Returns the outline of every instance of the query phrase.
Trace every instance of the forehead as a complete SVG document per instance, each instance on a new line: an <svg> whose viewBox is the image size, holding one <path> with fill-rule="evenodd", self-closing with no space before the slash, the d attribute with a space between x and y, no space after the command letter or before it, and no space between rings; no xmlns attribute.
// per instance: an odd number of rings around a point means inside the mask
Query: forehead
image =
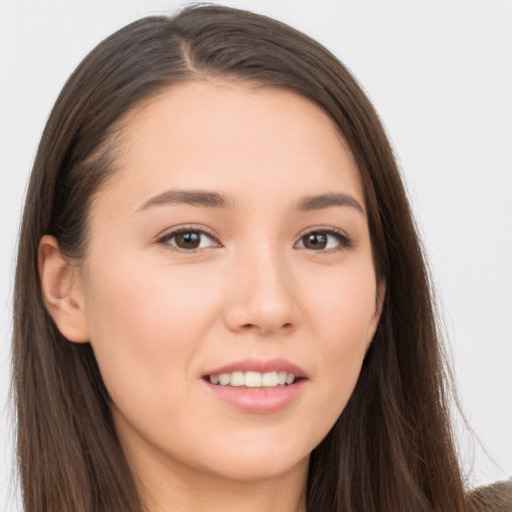
<svg viewBox="0 0 512 512"><path fill-rule="evenodd" d="M247 196L258 194L270 200L277 188L281 199L303 196L306 190L310 194L338 191L350 193L364 203L364 197L358 171L353 156L334 122L322 109L306 98L288 90L222 81L197 81L172 86L138 106L122 120L122 141L117 154L119 174L116 185L125 189L124 198L158 193L167 188L211 189L219 191L228 196L243 193Z"/></svg>

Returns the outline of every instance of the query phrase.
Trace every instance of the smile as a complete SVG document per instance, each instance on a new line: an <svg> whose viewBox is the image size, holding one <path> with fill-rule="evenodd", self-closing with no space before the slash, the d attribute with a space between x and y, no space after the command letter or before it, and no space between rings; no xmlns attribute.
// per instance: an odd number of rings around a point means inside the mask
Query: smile
<svg viewBox="0 0 512 512"><path fill-rule="evenodd" d="M243 387L248 388L275 388L279 386L292 385L296 379L295 374L284 371L275 371L262 373L255 371L235 371L230 373L224 373L207 376L207 378L211 384L223 386Z"/></svg>
<svg viewBox="0 0 512 512"><path fill-rule="evenodd" d="M287 360L283 359L260 360L256 359L247 359L212 369L202 377L205 389L212 397L231 408L235 408L244 413L257 414L272 414L286 409L298 400L308 387L309 379L303 369Z"/></svg>

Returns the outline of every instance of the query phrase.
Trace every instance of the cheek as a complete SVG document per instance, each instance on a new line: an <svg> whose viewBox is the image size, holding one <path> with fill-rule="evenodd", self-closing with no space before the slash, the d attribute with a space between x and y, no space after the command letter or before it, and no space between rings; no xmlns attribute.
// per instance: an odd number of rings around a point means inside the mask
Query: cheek
<svg viewBox="0 0 512 512"><path fill-rule="evenodd" d="M218 317L218 291L202 279L198 279L183 269L171 272L170 267L145 264L133 265L131 261L118 259L113 265L103 264L91 269L86 296L86 306L92 346L105 383L114 401L120 408L126 399L149 403L154 399L155 407L162 403L162 396L180 384L193 379L191 362L200 350L207 332Z"/></svg>
<svg viewBox="0 0 512 512"><path fill-rule="evenodd" d="M135 343L140 343L140 347L143 351L164 349L171 343L175 345L186 345L183 335L186 331L192 336L204 326L197 318L214 316L215 307L219 293L204 280L208 278L208 272L201 272L201 279L193 270L146 264L132 265L130 261L117 260L112 266L103 265L92 271L86 299L87 303L88 318L93 330L109 330L109 337L103 332L96 332L96 337L108 343L119 342L120 335L124 338L123 343L131 340Z"/></svg>
<svg viewBox="0 0 512 512"><path fill-rule="evenodd" d="M367 343L371 338L376 312L376 283L372 264L361 264L331 269L316 274L314 279L305 284L301 294L305 297L304 304L305 314L310 316L319 338L326 340L325 349L334 354L343 352Z"/></svg>
<svg viewBox="0 0 512 512"><path fill-rule="evenodd" d="M376 311L376 285L372 266L363 266L359 268L351 268L346 273L342 270L336 275L318 281L318 286L309 290L310 299L308 309L315 312L312 322L312 338L316 340L317 345L316 350L319 355L319 362L315 376L322 399L317 400L312 413L324 418L327 424L333 424L346 405L358 380L363 359L372 335Z"/></svg>

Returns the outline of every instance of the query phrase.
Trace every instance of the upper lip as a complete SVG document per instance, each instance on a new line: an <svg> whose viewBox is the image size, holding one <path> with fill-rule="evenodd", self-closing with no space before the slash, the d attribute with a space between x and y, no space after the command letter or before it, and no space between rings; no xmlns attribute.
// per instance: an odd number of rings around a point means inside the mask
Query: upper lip
<svg viewBox="0 0 512 512"><path fill-rule="evenodd" d="M269 359L265 360L261 359L251 358L247 359L236 361L208 371L204 376L219 375L225 373L231 373L237 371L245 372L252 371L263 373L284 371L293 375L297 378L306 378L306 373L301 367L285 359L277 358Z"/></svg>

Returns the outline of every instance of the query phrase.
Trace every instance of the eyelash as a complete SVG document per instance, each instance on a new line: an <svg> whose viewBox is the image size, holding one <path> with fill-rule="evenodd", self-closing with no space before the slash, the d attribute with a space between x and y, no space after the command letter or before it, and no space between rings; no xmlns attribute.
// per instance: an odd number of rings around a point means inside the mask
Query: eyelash
<svg viewBox="0 0 512 512"><path fill-rule="evenodd" d="M301 242L303 239L309 235L316 234L322 234L334 237L339 244L337 247L333 248L316 250L310 249L311 251L326 254L328 254L344 250L353 248L354 244L352 239L343 232L334 228L330 227L319 226L309 230L300 236L297 243Z"/></svg>
<svg viewBox="0 0 512 512"><path fill-rule="evenodd" d="M340 251L346 249L351 249L353 246L353 241L343 232L331 227L324 227L320 226L309 230L300 236L294 247L306 237L315 234L321 234L333 237L338 241L338 247L326 249L309 249L306 247L298 247L315 252L327 254ZM170 241L181 234L186 234L195 233L208 238L213 242L211 246L221 246L221 244L215 236L205 230L191 226L192 227L181 227L165 234L158 239L156 243L170 247L177 252L188 253L195 253L205 248L200 247L187 249L178 247L170 243Z"/></svg>
<svg viewBox="0 0 512 512"><path fill-rule="evenodd" d="M221 245L219 241L211 234L203 229L197 228L192 226L188 227L184 226L172 231L167 233L160 237L157 241L158 244L164 245L169 247L170 246L172 250L185 253L195 253L205 248L195 248L187 249L181 248L171 244L170 241L181 234L197 233L208 238L213 242L212 246L216 245L219 246Z"/></svg>

